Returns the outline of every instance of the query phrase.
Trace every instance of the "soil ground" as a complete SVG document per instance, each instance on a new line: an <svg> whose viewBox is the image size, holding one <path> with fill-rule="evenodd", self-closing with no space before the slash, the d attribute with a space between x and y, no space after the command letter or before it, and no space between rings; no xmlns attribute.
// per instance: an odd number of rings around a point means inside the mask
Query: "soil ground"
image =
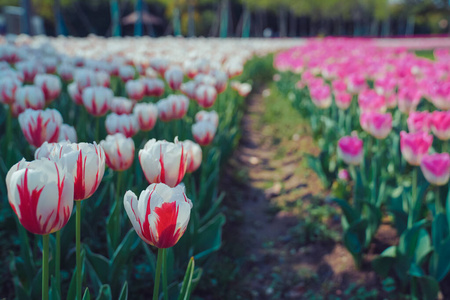
<svg viewBox="0 0 450 300"><path fill-rule="evenodd" d="M223 176L222 188L227 194L225 201L227 222L223 238L225 243L218 254L219 262L208 276L206 285L197 294L204 299L384 299L380 280L370 268L370 259L395 242L395 234L388 225L383 225L361 271L356 270L351 256L339 241L341 228L338 208L329 201L329 192L323 188L319 179L307 166L305 154L318 154L318 149L309 131L309 127L291 106L288 99L283 99L277 95L276 88L271 88L254 94L248 99L246 115L243 120L241 141Z"/></svg>

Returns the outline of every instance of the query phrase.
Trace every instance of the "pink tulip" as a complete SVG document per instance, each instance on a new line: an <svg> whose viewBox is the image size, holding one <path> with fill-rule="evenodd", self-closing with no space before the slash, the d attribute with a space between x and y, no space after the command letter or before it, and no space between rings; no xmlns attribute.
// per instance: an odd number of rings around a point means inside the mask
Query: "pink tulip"
<svg viewBox="0 0 450 300"><path fill-rule="evenodd" d="M363 141L357 137L350 136L346 136L339 139L338 144L338 154L345 163L352 165L358 165L362 162L363 156Z"/></svg>
<svg viewBox="0 0 450 300"><path fill-rule="evenodd" d="M60 128L62 124L62 116L58 111L54 109L38 110L27 109L19 115L19 123L23 133L26 139L29 143L35 147L39 147L46 141L51 143L58 141Z"/></svg>
<svg viewBox="0 0 450 300"><path fill-rule="evenodd" d="M422 112L411 112L408 117L407 122L408 128L410 133L418 132L422 131L427 132L430 130L430 118L431 116L428 111L424 111Z"/></svg>
<svg viewBox="0 0 450 300"><path fill-rule="evenodd" d="M380 112L384 113L385 112L387 108L386 106L386 102L384 97L379 95L373 90L368 89L361 92L358 97L358 102L361 112Z"/></svg>
<svg viewBox="0 0 450 300"><path fill-rule="evenodd" d="M395 79L392 75L385 75L387 76L377 78L374 83L375 89L375 90L378 94L383 96L388 97L394 94L397 83Z"/></svg>
<svg viewBox="0 0 450 300"><path fill-rule="evenodd" d="M388 136L392 129L392 115L389 113L367 112L363 112L360 116L360 122L363 129L373 136L378 139L383 139Z"/></svg>
<svg viewBox="0 0 450 300"><path fill-rule="evenodd" d="M349 170L344 169L340 169L342 170L339 170L338 174L338 178L344 181L350 181L351 177L350 179L350 175L348 171Z"/></svg>
<svg viewBox="0 0 450 300"><path fill-rule="evenodd" d="M340 93L347 92L347 85L344 80L340 80L334 80L332 83L332 88L335 93Z"/></svg>
<svg viewBox="0 0 450 300"><path fill-rule="evenodd" d="M347 82L347 89L349 93L353 94L357 94L361 92L367 88L367 85L366 80L362 74L360 73L356 73L348 76L346 80Z"/></svg>
<svg viewBox="0 0 450 300"><path fill-rule="evenodd" d="M121 133L115 133L117 134L107 136L106 139L101 141L100 145L103 149L105 153L106 164L112 169L116 171L122 171L130 168L134 160L135 146L134 142L132 138L127 138Z"/></svg>
<svg viewBox="0 0 450 300"><path fill-rule="evenodd" d="M419 166L421 162L423 156L428 153L428 151L432 144L433 136L426 133L427 132L408 133L403 130L400 134L400 146L402 154L405 160L410 164L414 166Z"/></svg>
<svg viewBox="0 0 450 300"><path fill-rule="evenodd" d="M408 114L413 111L415 111L421 99L421 94L419 90L414 87L401 86L399 87L398 96L398 106L399 110L403 113Z"/></svg>
<svg viewBox="0 0 450 300"><path fill-rule="evenodd" d="M426 180L432 184L439 186L445 185L449 181L450 175L450 155L447 153L436 153L431 155L425 154L423 157L420 166Z"/></svg>
<svg viewBox="0 0 450 300"><path fill-rule="evenodd" d="M335 102L337 107L342 110L346 110L350 107L352 100L352 96L348 93L344 91L345 92L335 92Z"/></svg>
<svg viewBox="0 0 450 300"><path fill-rule="evenodd" d="M430 119L430 126L432 131L435 136L441 140L446 141L450 139L450 111L435 111L431 114Z"/></svg>
<svg viewBox="0 0 450 300"><path fill-rule="evenodd" d="M133 110L133 114L134 114L138 121L140 130L144 131L148 131L154 128L155 125L158 117L158 110L156 105L151 103L139 103L137 104L136 104Z"/></svg>
<svg viewBox="0 0 450 300"><path fill-rule="evenodd" d="M318 84L320 85L314 85L310 86L310 93L312 102L318 107L322 109L323 109L327 108L331 106L332 102L330 87L327 85Z"/></svg>

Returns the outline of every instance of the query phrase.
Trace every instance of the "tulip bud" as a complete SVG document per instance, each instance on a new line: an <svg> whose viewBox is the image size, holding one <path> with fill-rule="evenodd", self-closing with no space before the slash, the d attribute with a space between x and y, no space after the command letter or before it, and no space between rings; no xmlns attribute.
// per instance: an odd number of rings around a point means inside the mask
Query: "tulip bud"
<svg viewBox="0 0 450 300"><path fill-rule="evenodd" d="M15 101L15 97L17 89L22 86L21 82L15 78L2 77L1 79L0 77L0 102L4 104L11 104Z"/></svg>
<svg viewBox="0 0 450 300"><path fill-rule="evenodd" d="M73 82L68 85L67 89L71 99L77 105L83 105L82 94L80 91L76 82Z"/></svg>
<svg viewBox="0 0 450 300"><path fill-rule="evenodd" d="M450 112L448 111L435 111L431 114L430 119L430 126L432 131L435 136L441 140L446 141L450 139Z"/></svg>
<svg viewBox="0 0 450 300"><path fill-rule="evenodd" d="M428 153L430 147L432 146L433 136L428 134L426 132L408 133L404 131L400 131L400 144L401 152L405 160L410 164L414 166L419 166L421 162L423 156Z"/></svg>
<svg viewBox="0 0 450 300"><path fill-rule="evenodd" d="M124 198L124 206L128 216L136 232L145 242L158 248L170 248L176 244L186 230L189 220L192 203L187 197L184 191L184 187L179 186L172 188L164 184L160 183L150 185L146 190L142 191L138 199L136 195L131 191L127 191Z"/></svg>
<svg viewBox="0 0 450 300"><path fill-rule="evenodd" d="M61 82L59 78L55 75L43 74L37 74L34 80L34 84L41 89L44 95L46 104L47 103L49 103L55 99L60 95L62 86L61 87Z"/></svg>
<svg viewBox="0 0 450 300"><path fill-rule="evenodd" d="M135 115L131 114L132 115L119 115L112 113L107 115L105 122L105 126L107 131L110 136L116 133L120 133L124 134L127 138L135 135L139 130L139 124L137 119Z"/></svg>
<svg viewBox="0 0 450 300"><path fill-rule="evenodd" d="M135 147L134 142L131 138L127 138L121 133L115 133L117 134L107 136L106 139L101 141L100 145L103 149L105 153L106 160L106 164L112 169L118 171L122 171L130 168L133 162L134 158Z"/></svg>
<svg viewBox="0 0 450 300"><path fill-rule="evenodd" d="M338 174L338 178L344 181L350 181L350 175L348 171L349 170L344 169L340 169L342 170L339 170Z"/></svg>
<svg viewBox="0 0 450 300"><path fill-rule="evenodd" d="M432 184L439 186L445 185L449 181L450 175L450 155L447 153L435 153L437 154L426 155L428 154L423 155L420 165L422 171L426 180Z"/></svg>
<svg viewBox="0 0 450 300"><path fill-rule="evenodd" d="M192 125L192 133L196 142L201 145L204 146L208 145L213 141L217 128L213 123L206 121L202 121Z"/></svg>
<svg viewBox="0 0 450 300"><path fill-rule="evenodd" d="M66 82L69 82L73 80L74 76L75 69L73 65L68 63L63 63L57 67L58 73L62 80Z"/></svg>
<svg viewBox="0 0 450 300"><path fill-rule="evenodd" d="M203 84L201 84L196 87L195 98L200 106L204 108L208 108L212 106L214 103L217 97L217 93L216 89L212 86Z"/></svg>
<svg viewBox="0 0 450 300"><path fill-rule="evenodd" d="M110 77L109 73L108 73L104 71L97 71L96 73L95 71L96 80L96 84L97 86L110 87Z"/></svg>
<svg viewBox="0 0 450 300"><path fill-rule="evenodd" d="M114 97L111 102L110 107L111 111L119 115L124 114L129 114L132 112L133 108L134 102L124 97Z"/></svg>
<svg viewBox="0 0 450 300"><path fill-rule="evenodd" d="M140 79L144 86L144 92L146 96L152 96L159 97L164 94L165 87L164 83L162 80L154 78L150 79L148 78L147 78Z"/></svg>
<svg viewBox="0 0 450 300"><path fill-rule="evenodd" d="M155 139L151 139L145 144L144 149L139 151L139 158L141 166L148 182L150 183L165 183L171 187L175 187L181 182L185 174L187 165L187 155L182 143L179 143L176 138L174 143L163 141L156 141Z"/></svg>
<svg viewBox="0 0 450 300"><path fill-rule="evenodd" d="M363 156L363 141L356 137L350 136L346 136L339 139L338 144L338 154L341 159L346 163L352 165L358 165L362 162Z"/></svg>
<svg viewBox="0 0 450 300"><path fill-rule="evenodd" d="M14 104L16 109L17 113L21 113L27 109L31 109L36 110L43 109L45 106L45 100L44 95L41 89L35 86L27 85L28 86L19 87L16 92L16 100Z"/></svg>
<svg viewBox="0 0 450 300"><path fill-rule="evenodd" d="M219 118L217 112L213 110L214 111L207 112L209 111L199 111L195 116L195 120L196 122L207 121L212 123L217 127L219 122Z"/></svg>
<svg viewBox="0 0 450 300"><path fill-rule="evenodd" d="M19 115L19 123L23 133L27 141L32 145L36 147L40 147L45 141L50 142L57 142L59 135L60 128L62 124L62 116L58 111L54 109L38 110L27 109Z"/></svg>
<svg viewBox="0 0 450 300"><path fill-rule="evenodd" d="M6 177L6 185L8 192L8 200L13 210L16 214L21 224L29 231L35 234L45 235L53 233L63 228L69 220L73 209L74 183L72 175L66 172L65 168L55 162L45 159L29 162L22 160L11 168Z"/></svg>
<svg viewBox="0 0 450 300"><path fill-rule="evenodd" d="M212 70L210 74L215 78L215 87L218 94L219 94L225 91L227 87L228 79L228 77L226 73L222 71L218 70Z"/></svg>
<svg viewBox="0 0 450 300"><path fill-rule="evenodd" d="M172 67L171 67L165 72L164 77L166 81L172 90L178 90L180 87L183 81L184 76L183 72L180 67L174 66Z"/></svg>
<svg viewBox="0 0 450 300"><path fill-rule="evenodd" d="M137 104L136 104L133 110L133 114L134 114L138 121L140 130L144 131L148 131L154 128L155 125L158 117L158 111L157 106L151 103L139 103Z"/></svg>
<svg viewBox="0 0 450 300"><path fill-rule="evenodd" d="M186 115L189 105L189 100L186 96L182 95L170 95L165 99L163 99L157 102L158 116L163 122L169 121L175 119L182 119Z"/></svg>
<svg viewBox="0 0 450 300"><path fill-rule="evenodd" d="M133 100L137 101L142 100L145 91L144 86L144 84L139 80L130 80L126 82L125 87L128 97Z"/></svg>
<svg viewBox="0 0 450 300"><path fill-rule="evenodd" d="M87 111L94 116L102 116L106 114L109 109L109 107L114 95L111 89L103 87L89 87L83 90L82 97L83 103Z"/></svg>
<svg viewBox="0 0 450 300"><path fill-rule="evenodd" d="M187 154L187 168L186 173L191 173L197 170L200 166L202 162L202 150L200 146L192 141L188 140L186 140L182 142L185 150Z"/></svg>

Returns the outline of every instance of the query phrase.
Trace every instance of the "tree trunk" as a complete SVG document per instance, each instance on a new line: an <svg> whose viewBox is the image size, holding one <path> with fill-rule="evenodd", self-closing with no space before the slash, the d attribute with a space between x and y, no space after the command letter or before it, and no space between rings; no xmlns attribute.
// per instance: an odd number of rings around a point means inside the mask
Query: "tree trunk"
<svg viewBox="0 0 450 300"><path fill-rule="evenodd" d="M195 35L195 27L194 12L195 14L194 6L192 0L189 0L188 5L188 36L190 37L194 37Z"/></svg>
<svg viewBox="0 0 450 300"><path fill-rule="evenodd" d="M21 0L21 6L23 9L23 13L21 17L20 24L21 28L21 32L25 34L31 34L30 27L31 4L30 0Z"/></svg>
<svg viewBox="0 0 450 300"><path fill-rule="evenodd" d="M229 0L222 0L221 5L222 5L221 8L220 27L220 37L222 38L226 38L228 34L228 28L229 8Z"/></svg>
<svg viewBox="0 0 450 300"><path fill-rule="evenodd" d="M415 17L414 15L410 15L407 19L407 24L405 32L405 35L413 35L414 33L415 21Z"/></svg>
<svg viewBox="0 0 450 300"><path fill-rule="evenodd" d="M62 35L66 36L67 34L67 30L65 26L61 11L60 0L55 0L54 5L54 12L55 18L56 30L55 31L57 36Z"/></svg>
<svg viewBox="0 0 450 300"><path fill-rule="evenodd" d="M112 26L111 35L114 36L121 36L120 16L120 13L118 0L111 0L110 2L110 6L111 22Z"/></svg>
<svg viewBox="0 0 450 300"><path fill-rule="evenodd" d="M250 11L247 5L244 5L242 29L242 38L249 38L250 36L251 20L251 16Z"/></svg>
<svg viewBox="0 0 450 300"><path fill-rule="evenodd" d="M282 37L286 37L287 33L287 12L285 8L284 7L280 7L279 10L279 36Z"/></svg>
<svg viewBox="0 0 450 300"><path fill-rule="evenodd" d="M173 18L172 23L173 21L173 25L174 33L173 31L174 36L180 36L181 34L181 30L180 13L180 9L179 11L178 7L175 7L173 11Z"/></svg>
<svg viewBox="0 0 450 300"><path fill-rule="evenodd" d="M134 29L134 35L137 36L142 36L143 32L142 12L142 7L143 5L142 0L136 0L135 11L137 15L137 18Z"/></svg>
<svg viewBox="0 0 450 300"><path fill-rule="evenodd" d="M289 33L290 38L291 37L295 37L297 34L297 19L294 13L291 12L290 15Z"/></svg>

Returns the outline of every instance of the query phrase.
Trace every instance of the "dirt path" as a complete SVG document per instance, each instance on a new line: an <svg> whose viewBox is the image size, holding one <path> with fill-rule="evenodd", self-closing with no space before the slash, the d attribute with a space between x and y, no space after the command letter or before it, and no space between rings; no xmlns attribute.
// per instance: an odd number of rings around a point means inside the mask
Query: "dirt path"
<svg viewBox="0 0 450 300"><path fill-rule="evenodd" d="M224 230L224 245L218 255L220 262L211 275L212 290L216 284L216 295L201 295L207 299L320 299L312 296L333 294L338 296L346 292L341 288L352 289L351 281L357 286L362 284L373 287L377 281L373 272L356 272L351 257L337 240L339 238L340 222L336 207L326 200L328 192L323 189L317 176L307 168L306 153L316 154L318 149L308 131L309 127L301 122L299 115L291 107L287 99L279 100L274 91L265 90L262 94L255 94L248 99L247 112L243 120L241 142L226 171L221 187L227 192L226 205L227 224Z"/></svg>

